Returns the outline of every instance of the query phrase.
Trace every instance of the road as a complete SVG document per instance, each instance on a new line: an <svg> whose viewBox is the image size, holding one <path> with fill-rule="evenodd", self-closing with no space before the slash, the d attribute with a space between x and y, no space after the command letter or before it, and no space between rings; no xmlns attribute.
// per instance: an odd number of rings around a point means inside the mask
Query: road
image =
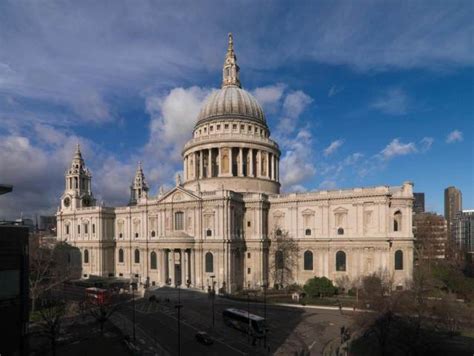
<svg viewBox="0 0 474 356"><path fill-rule="evenodd" d="M213 314L212 309L212 302L207 295L199 291L184 289L179 291L179 298L183 306L181 310L181 355L268 355L263 344L263 340L259 340L256 345L252 347L252 341L246 334L225 325L222 318L222 311L226 308L232 307L245 310L249 309L250 313L264 316L264 305L259 303L250 303L235 301L217 297L214 302L215 327L212 327ZM266 312L269 331L267 341L271 354L282 355L292 354L304 350L309 350L312 355L319 355L327 343L340 335L340 327L350 325L350 317L347 312L343 315L337 310L326 310L286 307L267 304ZM135 316L136 324L149 335L149 339L155 340L167 351L172 355L178 355L178 326L176 305L178 300L178 291L173 288L157 288L152 293L161 301L157 302L149 302L147 298L135 301ZM214 344L210 346L202 345L195 340L195 333L201 330L207 331L215 340ZM126 308L122 309L121 313L132 321L133 317L133 303L128 303Z"/></svg>

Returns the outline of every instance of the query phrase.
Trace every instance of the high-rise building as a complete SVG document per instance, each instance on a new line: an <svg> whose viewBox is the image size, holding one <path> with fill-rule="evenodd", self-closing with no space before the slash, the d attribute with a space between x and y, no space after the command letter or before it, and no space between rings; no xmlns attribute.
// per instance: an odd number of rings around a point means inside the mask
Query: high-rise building
<svg viewBox="0 0 474 356"><path fill-rule="evenodd" d="M441 215L433 213L422 213L413 215L413 231L415 239L415 244L417 251L417 257L423 259L443 259L446 257L447 237L447 223L445 218Z"/></svg>
<svg viewBox="0 0 474 356"><path fill-rule="evenodd" d="M413 213L421 213L425 212L425 194L423 193L414 193Z"/></svg>
<svg viewBox="0 0 474 356"><path fill-rule="evenodd" d="M455 218L452 225L452 235L457 247L462 250L470 254L474 254L474 210L465 210L458 213Z"/></svg>
<svg viewBox="0 0 474 356"><path fill-rule="evenodd" d="M452 231L451 227L456 216L462 209L462 194L460 190L453 186L449 186L451 187L446 188L444 192L444 215L447 221L448 235L449 238L453 238L451 230Z"/></svg>

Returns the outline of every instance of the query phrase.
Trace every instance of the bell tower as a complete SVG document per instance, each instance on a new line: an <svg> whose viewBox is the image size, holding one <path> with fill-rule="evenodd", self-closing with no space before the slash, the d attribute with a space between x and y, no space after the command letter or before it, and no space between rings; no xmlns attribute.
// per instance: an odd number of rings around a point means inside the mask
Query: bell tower
<svg viewBox="0 0 474 356"><path fill-rule="evenodd" d="M62 197L61 207L67 209L75 209L85 207L94 206L96 203L91 190L91 180L92 176L90 172L86 167L81 153L79 144L77 144L75 153L70 166L65 175L65 191Z"/></svg>
<svg viewBox="0 0 474 356"><path fill-rule="evenodd" d="M131 193L129 205L136 205L141 198L146 198L148 193L149 189L147 185L143 171L141 162L139 162L138 165L133 183L130 187L130 193Z"/></svg>

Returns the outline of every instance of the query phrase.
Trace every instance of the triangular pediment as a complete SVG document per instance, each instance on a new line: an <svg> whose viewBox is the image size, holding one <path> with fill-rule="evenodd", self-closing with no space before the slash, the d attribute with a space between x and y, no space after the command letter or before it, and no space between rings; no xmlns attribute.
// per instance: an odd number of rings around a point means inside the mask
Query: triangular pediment
<svg viewBox="0 0 474 356"><path fill-rule="evenodd" d="M177 203L193 201L198 201L202 198L190 190L187 190L180 186L177 186L167 192L162 196L158 198L158 203Z"/></svg>
<svg viewBox="0 0 474 356"><path fill-rule="evenodd" d="M311 209L306 209L302 211L302 214L305 215L314 215L315 213L315 211Z"/></svg>
<svg viewBox="0 0 474 356"><path fill-rule="evenodd" d="M347 213L348 211L348 210L342 207L339 207L335 209L334 212L335 213Z"/></svg>

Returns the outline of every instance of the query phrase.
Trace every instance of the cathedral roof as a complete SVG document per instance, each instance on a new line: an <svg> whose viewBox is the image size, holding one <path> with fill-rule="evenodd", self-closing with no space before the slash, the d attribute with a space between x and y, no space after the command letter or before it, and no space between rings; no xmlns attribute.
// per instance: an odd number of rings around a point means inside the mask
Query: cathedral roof
<svg viewBox="0 0 474 356"><path fill-rule="evenodd" d="M236 62L236 56L233 47L233 42L232 35L229 33L229 42L225 62L224 61L222 88L214 92L208 97L199 114L197 124L214 119L231 118L241 118L265 124L265 116L261 106L253 96L248 92L241 88L239 76L239 67Z"/></svg>

